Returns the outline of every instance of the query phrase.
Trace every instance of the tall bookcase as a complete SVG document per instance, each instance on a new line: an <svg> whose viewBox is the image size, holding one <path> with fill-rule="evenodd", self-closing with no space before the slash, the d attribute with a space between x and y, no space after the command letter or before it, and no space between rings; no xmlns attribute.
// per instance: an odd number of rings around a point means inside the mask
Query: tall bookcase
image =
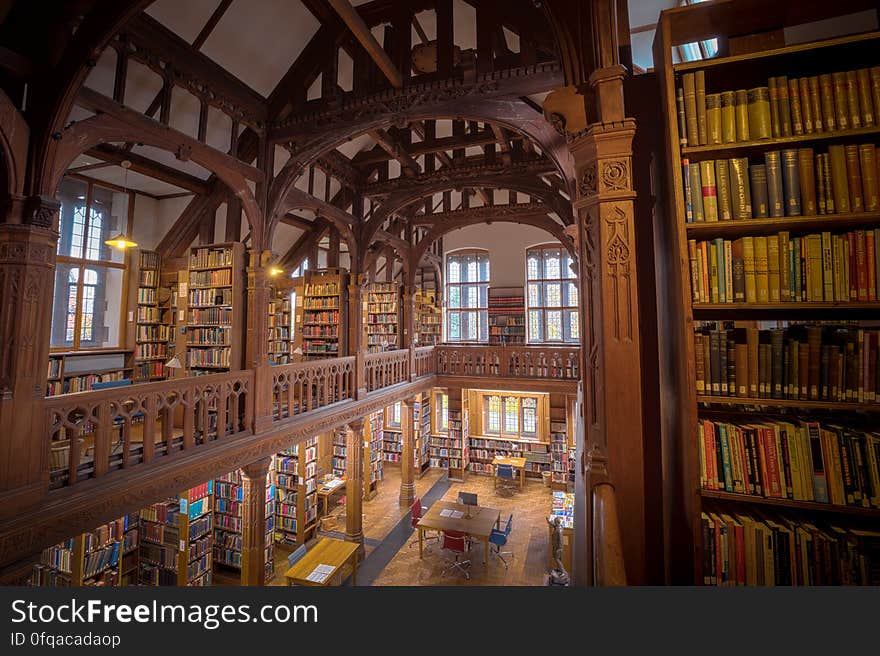
<svg viewBox="0 0 880 656"><path fill-rule="evenodd" d="M273 297L269 304L269 355L271 363L281 365L291 363L292 312L291 303L291 290L284 288L273 288Z"/></svg>
<svg viewBox="0 0 880 656"><path fill-rule="evenodd" d="M160 291L161 259L159 254L153 251L139 249L131 255L132 261L137 263L137 270L130 272L130 279L138 284L135 289L137 317L133 361L133 382L143 382L165 379L165 363L168 358L169 329L165 322L160 302L164 300Z"/></svg>
<svg viewBox="0 0 880 656"><path fill-rule="evenodd" d="M667 454L667 516L677 548L671 562L672 581L704 584L860 582L842 562L856 551L876 553L880 537L876 530L880 501L864 493L878 483L875 440L870 434L880 407L864 393L876 389L876 349L838 336L835 326L846 326L861 335L859 321L877 318L876 271L870 272L870 234L880 225L876 144L880 129L880 33L874 32L753 50L754 34L768 33L783 44L791 16L800 24L877 7L871 2L802 3L780 0L771 11L755 0L721 0L662 12L653 48L660 85L666 147L666 210L655 230L659 254L661 337L668 359L661 371L663 389L663 447ZM771 540L776 567L758 574L756 562L734 550L734 536L743 529ZM718 37L718 58L674 64L673 52L679 45ZM811 568L795 545L813 545L839 555L829 567ZM857 378L855 398L829 392L847 381L851 370ZM875 460L858 460L862 452Z"/></svg>
<svg viewBox="0 0 880 656"><path fill-rule="evenodd" d="M305 271L302 312L302 320L295 335L294 343L295 347L301 349L304 359L336 357L347 353L348 336L347 331L348 319L348 274L344 269L333 268ZM297 317L301 310L297 307Z"/></svg>
<svg viewBox="0 0 880 656"><path fill-rule="evenodd" d="M318 437L312 437L274 456L272 470L275 493L275 541L289 544L302 545L314 533L317 522L317 475Z"/></svg>
<svg viewBox="0 0 880 656"><path fill-rule="evenodd" d="M340 428L335 430L333 434L331 466L333 474L339 477L346 477L346 460L347 456L346 435L346 428Z"/></svg>
<svg viewBox="0 0 880 656"><path fill-rule="evenodd" d="M43 551L40 562L34 566L30 581L31 585L44 587L83 586L108 587L133 584L136 579L138 543L138 513L132 513L117 520L100 526L93 530L68 539Z"/></svg>
<svg viewBox="0 0 880 656"><path fill-rule="evenodd" d="M518 345L525 344L525 299L522 287L497 287L489 289L488 298L489 339L489 345Z"/></svg>
<svg viewBox="0 0 880 656"><path fill-rule="evenodd" d="M383 440L384 436L384 411L379 411L370 415L364 426L364 454L363 458L364 466L363 478L364 498L368 500L373 498L377 494L379 482L384 478Z"/></svg>
<svg viewBox="0 0 880 656"><path fill-rule="evenodd" d="M240 369L242 364L246 317L246 299L244 269L244 245L238 242L191 247L189 259L189 277L187 287L187 328L186 332L187 368L195 374L234 370Z"/></svg>
<svg viewBox="0 0 880 656"><path fill-rule="evenodd" d="M452 389L448 395L448 428L445 433L435 427L435 432L431 435L429 443L429 467L444 468L448 470L448 479L458 481L463 481L470 462L468 402L467 395L460 390Z"/></svg>
<svg viewBox="0 0 880 656"><path fill-rule="evenodd" d="M401 422L403 410L403 404L399 402L391 406L385 408L383 435L382 457L385 462L399 463L401 459L403 446L402 443L402 429Z"/></svg>
<svg viewBox="0 0 880 656"><path fill-rule="evenodd" d="M242 546L242 521L241 516L242 488L240 471L237 470L214 480L214 523L213 564L241 570ZM266 523L265 580L269 581L274 576L274 554L275 494L274 486L270 483L266 488Z"/></svg>
<svg viewBox="0 0 880 656"><path fill-rule="evenodd" d="M209 481L182 493L177 497L154 504L140 511L139 581L140 585L204 587L212 584L212 553L214 518L213 509L213 481Z"/></svg>
<svg viewBox="0 0 880 656"><path fill-rule="evenodd" d="M418 290L415 295L414 303L415 309L416 337L415 342L417 346L432 346L440 343L442 338L442 313L437 301L437 293L430 291Z"/></svg>
<svg viewBox="0 0 880 656"><path fill-rule="evenodd" d="M366 322L364 326L364 342L369 352L374 353L398 349L400 344L400 300L401 288L398 283L370 283L364 293L364 298Z"/></svg>
<svg viewBox="0 0 880 656"><path fill-rule="evenodd" d="M421 478L429 467L429 448L431 425L429 393L420 393L416 395L412 410L413 414L413 445L414 473L417 478ZM402 402L385 408L385 421L383 430L382 453L384 462L400 463L402 455L402 433L399 414L405 410Z"/></svg>

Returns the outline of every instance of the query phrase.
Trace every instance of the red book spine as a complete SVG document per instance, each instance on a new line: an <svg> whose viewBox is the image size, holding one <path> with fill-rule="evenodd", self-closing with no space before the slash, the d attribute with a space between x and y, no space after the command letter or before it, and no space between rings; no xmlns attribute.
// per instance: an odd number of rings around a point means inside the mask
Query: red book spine
<svg viewBox="0 0 880 656"><path fill-rule="evenodd" d="M744 488L746 493L750 493L750 489L751 482L749 476L748 465L747 461L749 456L745 445L745 441L742 429L739 427L735 427L735 434L741 456L742 464L742 472Z"/></svg>
<svg viewBox="0 0 880 656"><path fill-rule="evenodd" d="M867 290L868 300L873 301L878 300L877 292L875 240L873 229L866 231L867 276Z"/></svg>
<svg viewBox="0 0 880 656"><path fill-rule="evenodd" d="M762 428L761 431L764 435L764 446L770 483L768 496L776 498L784 498L785 496L782 489L779 462L779 455L777 451L774 430L773 428Z"/></svg>
<svg viewBox="0 0 880 656"><path fill-rule="evenodd" d="M708 489L717 489L717 475L715 470L716 456L714 433L714 424L710 421L704 420L703 424L704 428L704 450L706 462L706 476Z"/></svg>
<svg viewBox="0 0 880 656"><path fill-rule="evenodd" d="M846 233L849 249L848 247L849 257L849 287L850 285L849 296L850 300L858 300L858 287L856 259L856 237L855 232L851 232Z"/></svg>

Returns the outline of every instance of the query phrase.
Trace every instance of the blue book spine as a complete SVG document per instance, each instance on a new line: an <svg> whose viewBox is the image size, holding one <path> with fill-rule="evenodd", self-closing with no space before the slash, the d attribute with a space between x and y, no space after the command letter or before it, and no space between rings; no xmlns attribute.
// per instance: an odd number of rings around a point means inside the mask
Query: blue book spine
<svg viewBox="0 0 880 656"><path fill-rule="evenodd" d="M728 443L727 426L724 424L719 424L718 436L720 437L722 450L722 460L725 491L730 492L734 491L729 442Z"/></svg>
<svg viewBox="0 0 880 656"><path fill-rule="evenodd" d="M689 169L690 165L689 160L685 158L682 161L682 176L684 189L685 207L686 222L691 224L694 220L693 204L691 183Z"/></svg>

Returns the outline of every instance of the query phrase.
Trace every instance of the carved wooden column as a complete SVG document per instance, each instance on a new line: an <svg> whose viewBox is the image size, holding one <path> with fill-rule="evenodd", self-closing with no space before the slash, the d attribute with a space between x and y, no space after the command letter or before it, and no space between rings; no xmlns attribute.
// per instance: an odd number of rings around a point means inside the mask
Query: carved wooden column
<svg viewBox="0 0 880 656"><path fill-rule="evenodd" d="M241 506L242 531L241 585L248 586L262 586L265 582L266 522L266 482L271 458L266 457L241 468L242 497Z"/></svg>
<svg viewBox="0 0 880 656"><path fill-rule="evenodd" d="M41 500L48 488L49 447L41 401L45 395L57 242L58 234L53 227L60 204L52 198L39 197L7 199L4 209L6 223L0 225L0 464L0 493L5 501L0 506L0 518L18 514Z"/></svg>
<svg viewBox="0 0 880 656"><path fill-rule="evenodd" d="M400 505L405 506L411 505L415 498L414 471L415 467L414 462L415 453L414 442L413 410L415 398L409 397L401 401L401 432L402 436L401 469L401 481L399 501Z"/></svg>
<svg viewBox="0 0 880 656"><path fill-rule="evenodd" d="M362 521L364 450L364 432L365 418L360 418L348 424L346 434L346 527L345 540L360 543L359 552L363 555L363 545L364 539Z"/></svg>
<svg viewBox="0 0 880 656"><path fill-rule="evenodd" d="M634 198L632 179L632 143L636 123L624 116L622 86L625 71L620 65L595 70L588 81L598 104L599 121L576 135L569 135L569 146L575 161L577 185L576 210L583 305L581 320L585 436L584 453L597 457L607 453L610 476L617 491L627 568L631 583L641 583L644 575L645 545L642 384L639 333L640 327L635 263ZM587 505L587 526L577 529L577 540L587 547L587 563L592 563L595 554L590 553L594 519ZM575 567L575 583L592 584L591 567ZM588 496L592 487L590 473L582 461L579 473Z"/></svg>
<svg viewBox="0 0 880 656"><path fill-rule="evenodd" d="M364 358L365 351L363 342L364 310L363 304L364 282L364 276L352 273L350 277L348 301L348 343L349 355L354 355L356 359L355 364L355 398L361 398L366 395L366 388Z"/></svg>
<svg viewBox="0 0 880 656"><path fill-rule="evenodd" d="M270 292L266 268L271 254L268 250L259 255L252 249L249 253L250 261L247 271L248 280L246 358L247 368L254 370L254 388L252 392L254 400L253 431L258 433L268 429L272 422L272 404L271 373L268 342L268 315Z"/></svg>
<svg viewBox="0 0 880 656"><path fill-rule="evenodd" d="M416 376L415 365L415 328L416 324L415 317L415 295L416 289L414 285L408 284L404 286L402 294L402 301L403 319L401 348L409 349L409 364L410 380L415 380Z"/></svg>

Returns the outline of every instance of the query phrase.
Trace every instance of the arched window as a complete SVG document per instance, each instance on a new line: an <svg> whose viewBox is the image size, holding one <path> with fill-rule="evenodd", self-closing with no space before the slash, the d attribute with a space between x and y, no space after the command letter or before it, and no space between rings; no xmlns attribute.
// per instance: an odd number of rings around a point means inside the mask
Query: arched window
<svg viewBox="0 0 880 656"><path fill-rule="evenodd" d="M133 206L133 193L66 176L59 189L61 204L51 336L51 348L64 349L119 347L124 299L125 256L122 251L112 248L105 243L112 232L124 232Z"/></svg>
<svg viewBox="0 0 880 656"><path fill-rule="evenodd" d="M568 251L559 244L546 244L526 249L526 278L527 334L529 343L565 342L574 343L579 342L578 288L575 274L571 268L572 259Z"/></svg>
<svg viewBox="0 0 880 656"><path fill-rule="evenodd" d="M488 292L490 276L489 253L484 250L472 249L457 251L447 254L446 263L446 342L488 342Z"/></svg>
<svg viewBox="0 0 880 656"><path fill-rule="evenodd" d="M292 272L291 277L294 278L302 277L306 271L309 267L309 262L308 258L305 258L296 269Z"/></svg>

